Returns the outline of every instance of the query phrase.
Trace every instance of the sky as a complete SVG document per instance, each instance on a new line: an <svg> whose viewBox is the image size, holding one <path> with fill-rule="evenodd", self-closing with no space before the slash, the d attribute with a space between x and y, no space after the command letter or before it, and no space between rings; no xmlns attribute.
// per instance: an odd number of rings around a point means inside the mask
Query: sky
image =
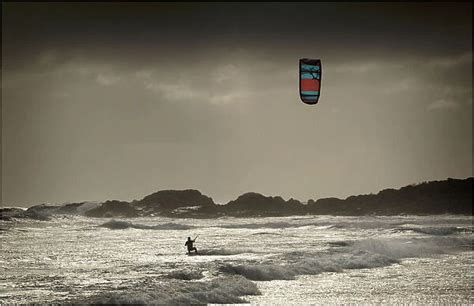
<svg viewBox="0 0 474 306"><path fill-rule="evenodd" d="M165 189L198 189L218 203L225 203L249 191L303 201L327 197L343 198L356 194L375 193L385 188L395 188L419 182L472 176L472 3L106 3L3 3L2 11L2 206L25 206L46 203L140 199L153 192ZM298 62L300 58L320 58L322 63L322 81L321 96L317 105L302 104L298 91Z"/></svg>

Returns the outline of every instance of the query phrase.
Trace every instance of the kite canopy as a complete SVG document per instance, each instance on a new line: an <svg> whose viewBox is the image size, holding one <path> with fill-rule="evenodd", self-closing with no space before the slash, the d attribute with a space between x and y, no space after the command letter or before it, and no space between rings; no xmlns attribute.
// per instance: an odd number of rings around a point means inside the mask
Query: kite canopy
<svg viewBox="0 0 474 306"><path fill-rule="evenodd" d="M302 101L307 104L317 104L320 95L321 81L321 61L318 59L304 59L300 59L299 64L300 79L299 83L300 95Z"/></svg>

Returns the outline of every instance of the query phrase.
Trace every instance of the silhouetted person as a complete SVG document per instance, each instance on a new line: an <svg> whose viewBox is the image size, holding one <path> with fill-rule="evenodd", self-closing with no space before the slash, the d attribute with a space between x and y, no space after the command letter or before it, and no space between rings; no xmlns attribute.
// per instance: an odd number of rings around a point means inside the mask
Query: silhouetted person
<svg viewBox="0 0 474 306"><path fill-rule="evenodd" d="M189 253L190 255L191 251L195 251L196 255L198 252L197 250L196 247L193 247L193 242L194 244L195 240L191 240L191 239L189 236L185 244L185 246L187 246L188 253Z"/></svg>

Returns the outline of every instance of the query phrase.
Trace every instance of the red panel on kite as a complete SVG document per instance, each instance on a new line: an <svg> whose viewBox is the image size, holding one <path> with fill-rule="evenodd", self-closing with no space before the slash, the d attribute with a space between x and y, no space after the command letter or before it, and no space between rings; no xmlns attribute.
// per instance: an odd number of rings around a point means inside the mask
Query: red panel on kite
<svg viewBox="0 0 474 306"><path fill-rule="evenodd" d="M301 91L319 91L320 89L320 85L319 80L313 79L302 79L301 82Z"/></svg>
<svg viewBox="0 0 474 306"><path fill-rule="evenodd" d="M300 97L303 102L307 104L317 104L320 96L321 86L322 69L321 62L319 59L308 59L300 59L299 64L299 81Z"/></svg>

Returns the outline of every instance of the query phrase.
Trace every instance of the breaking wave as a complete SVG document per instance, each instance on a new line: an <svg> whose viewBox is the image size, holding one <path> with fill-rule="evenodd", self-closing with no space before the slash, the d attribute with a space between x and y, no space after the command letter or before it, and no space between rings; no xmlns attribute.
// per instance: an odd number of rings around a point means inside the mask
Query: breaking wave
<svg viewBox="0 0 474 306"><path fill-rule="evenodd" d="M471 240L466 238L453 238L435 237L438 239L413 239L409 240L395 239L371 239L356 241L338 242L333 252L319 254L298 254L292 253L290 257L298 257L294 263L284 264L269 263L267 264L228 264L222 265L219 269L221 272L240 275L250 280L260 281L281 280L291 280L300 275L314 275L326 272L341 272L345 269L352 269L375 268L387 266L395 263L399 263L402 258L428 256L434 254L439 254L447 252L451 249L455 249L471 247ZM344 250L339 249L344 246Z"/></svg>
<svg viewBox="0 0 474 306"><path fill-rule="evenodd" d="M327 243L329 246L334 247L346 247L350 245L350 243L346 241L331 241Z"/></svg>
<svg viewBox="0 0 474 306"><path fill-rule="evenodd" d="M252 233L251 235L255 236L260 235L265 235L278 236L282 236L282 234L280 233L264 232L259 232L257 233Z"/></svg>
<svg viewBox="0 0 474 306"><path fill-rule="evenodd" d="M471 249L472 241L470 238L446 237L433 237L431 238L405 239L369 239L349 242L351 248L358 250L363 250L388 256L391 258L399 259L413 257L421 257L446 253L454 250L465 249Z"/></svg>
<svg viewBox="0 0 474 306"><path fill-rule="evenodd" d="M246 303L240 296L249 295L259 295L260 293L256 284L240 276L229 276L227 277L220 277L208 282L203 282L199 281L186 283L178 282L172 282L159 284L140 292L109 293L105 293L99 296L90 297L87 301L77 301L78 303L95 304L171 304L203 304L214 303L218 304L241 303Z"/></svg>
<svg viewBox="0 0 474 306"><path fill-rule="evenodd" d="M167 276L169 278L184 280L193 280L202 279L204 276L201 271L187 270L177 270L169 273Z"/></svg>
<svg viewBox="0 0 474 306"><path fill-rule="evenodd" d="M115 230L118 229L125 229L129 228L140 229L163 230L185 230L189 229L194 228L193 226L176 223L166 223L155 225L151 225L135 224L130 222L124 221L114 220L105 223L99 226Z"/></svg>
<svg viewBox="0 0 474 306"><path fill-rule="evenodd" d="M270 222L266 223L256 223L234 224L228 224L216 226L221 228L236 229L250 229L269 228L274 228L278 229L285 228L294 227L305 226L303 225L293 224L286 222Z"/></svg>
<svg viewBox="0 0 474 306"><path fill-rule="evenodd" d="M451 235L461 233L472 233L472 229L470 228L456 227L403 227L401 228L397 228L395 231L401 232L405 231L409 231L430 235L439 235L437 236Z"/></svg>
<svg viewBox="0 0 474 306"><path fill-rule="evenodd" d="M383 255L368 252L359 251L349 254L339 254L338 256L330 255L332 256L325 255L315 259L311 259L307 258L295 263L283 265L277 264L250 264L236 265L228 264L221 266L220 271L222 272L241 275L248 279L259 281L282 280L291 280L300 275L314 275L326 272L340 272L344 269L351 269L372 268L386 266L398 262L398 261L387 257Z"/></svg>
<svg viewBox="0 0 474 306"><path fill-rule="evenodd" d="M255 223L246 223L224 224L215 226L220 228L235 229L262 229L266 228L275 229L294 228L311 227L315 227L320 230L353 229L362 229L385 228L402 224L398 223L392 224L386 222L380 221L368 221L360 222L353 221L351 222L347 221L343 222L335 223L337 221L330 222L318 220L314 221L309 220L307 218L303 219L305 222L294 222L279 221L275 222Z"/></svg>
<svg viewBox="0 0 474 306"><path fill-rule="evenodd" d="M287 222L268 222L264 223L250 223L230 224L226 224L218 225L215 227L230 229L259 229L268 228L273 229L294 228L298 228L311 226L315 226L321 229L330 229L335 226L332 224L320 224L320 222L293 223Z"/></svg>
<svg viewBox="0 0 474 306"><path fill-rule="evenodd" d="M219 249L198 249L199 255L235 255L249 253L254 253L254 251L249 249L229 249L221 248Z"/></svg>

